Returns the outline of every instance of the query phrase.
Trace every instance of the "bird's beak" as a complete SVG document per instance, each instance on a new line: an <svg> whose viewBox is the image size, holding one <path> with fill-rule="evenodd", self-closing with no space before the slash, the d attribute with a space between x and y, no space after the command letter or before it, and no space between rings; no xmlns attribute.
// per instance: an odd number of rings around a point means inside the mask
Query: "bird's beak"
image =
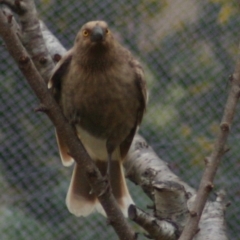
<svg viewBox="0 0 240 240"><path fill-rule="evenodd" d="M91 41L94 42L99 42L103 41L104 37L104 32L102 28L98 26L95 26L92 31L91 37Z"/></svg>

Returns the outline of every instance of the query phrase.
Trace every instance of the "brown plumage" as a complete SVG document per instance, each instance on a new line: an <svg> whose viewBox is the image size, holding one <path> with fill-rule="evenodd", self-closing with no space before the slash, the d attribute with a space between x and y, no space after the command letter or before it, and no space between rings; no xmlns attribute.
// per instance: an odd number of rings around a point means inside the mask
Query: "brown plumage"
<svg viewBox="0 0 240 240"><path fill-rule="evenodd" d="M56 100L62 109L65 116L75 129L85 148L100 170L103 175L108 174L113 193L121 209L126 217L128 206L133 202L128 190L125 180L123 170L122 163L128 151L137 128L141 121L146 107L146 93L145 82L142 68L138 61L133 58L130 52L123 47L115 40L106 23L102 21L93 21L85 24L81 29L77 35L73 48L69 50L56 66L48 85L51 89ZM91 191L83 170L76 163L74 170L66 200L69 211L78 216L85 216L91 213L95 209L104 214L105 214L96 197ZM63 164L66 166L72 165L73 160L68 154L67 143L56 133L59 149Z"/></svg>

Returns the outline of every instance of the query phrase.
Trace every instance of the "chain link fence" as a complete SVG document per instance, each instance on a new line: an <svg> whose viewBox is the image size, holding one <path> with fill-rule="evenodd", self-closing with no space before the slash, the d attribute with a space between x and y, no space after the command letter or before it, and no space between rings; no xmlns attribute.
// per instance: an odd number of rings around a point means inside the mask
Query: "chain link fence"
<svg viewBox="0 0 240 240"><path fill-rule="evenodd" d="M56 0L37 0L36 2L39 16L66 48L70 48L80 27L89 20L100 19L107 21L117 38L139 58L144 66L148 83L149 95L148 109L140 131L161 158L168 162L174 172L191 185L197 189L204 167L204 158L210 154L217 133L229 87L228 76L233 72L240 39L240 14L238 1L222 0L182 0L178 1L170 0L104 0L100 1L94 0L87 1L77 0L64 1ZM32 110L38 105L38 101L1 42L0 71L0 119L1 123L0 132L0 240L67 240L117 239L111 227L106 227L106 219L96 213L86 218L77 218L69 214L65 205L65 198L71 175L72 169L62 167L56 144L53 126L44 114L36 113ZM238 110L228 143L230 150L223 159L215 180L215 191L226 189L227 199L233 204L225 211L230 239L235 240L240 239L239 225L240 221L240 109ZM144 209L150 201L139 188L129 183L132 195L137 205Z"/></svg>

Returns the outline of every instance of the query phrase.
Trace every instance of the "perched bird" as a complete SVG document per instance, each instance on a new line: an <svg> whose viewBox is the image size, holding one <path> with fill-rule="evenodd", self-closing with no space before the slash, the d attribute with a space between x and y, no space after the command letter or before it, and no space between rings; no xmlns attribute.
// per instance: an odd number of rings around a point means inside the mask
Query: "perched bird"
<svg viewBox="0 0 240 240"><path fill-rule="evenodd" d="M48 85L67 119L72 125L89 155L95 162L97 166L103 175L108 177L113 194L117 201L124 215L127 216L128 207L133 201L128 190L125 179L122 165L125 157L129 149L136 130L142 119L146 106L146 86L144 78L143 70L138 61L134 59L130 52L127 50L116 41L106 22L102 21L91 21L82 26L76 37L74 45L58 63L55 68ZM103 214L106 214L98 201L96 196L91 190L84 172L76 163L73 173L69 189L67 194L66 203L69 211L77 216L87 216L96 209ZM63 165L70 166L74 161L68 153L68 149L67 144L56 131L56 136Z"/></svg>

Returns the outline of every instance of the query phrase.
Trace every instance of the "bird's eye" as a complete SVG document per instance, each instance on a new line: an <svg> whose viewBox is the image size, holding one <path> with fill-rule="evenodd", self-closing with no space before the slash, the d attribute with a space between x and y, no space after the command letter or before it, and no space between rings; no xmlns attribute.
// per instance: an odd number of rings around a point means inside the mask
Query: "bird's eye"
<svg viewBox="0 0 240 240"><path fill-rule="evenodd" d="M106 34L109 34L110 32L110 30L108 29L106 29Z"/></svg>
<svg viewBox="0 0 240 240"><path fill-rule="evenodd" d="M83 30L83 36L86 37L90 34L89 33L87 30Z"/></svg>

